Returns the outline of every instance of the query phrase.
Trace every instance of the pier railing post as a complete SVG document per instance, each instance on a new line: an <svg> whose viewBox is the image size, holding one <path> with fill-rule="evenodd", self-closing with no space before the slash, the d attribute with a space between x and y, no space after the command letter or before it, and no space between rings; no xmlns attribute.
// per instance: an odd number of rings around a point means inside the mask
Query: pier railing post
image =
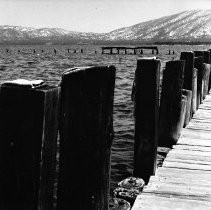
<svg viewBox="0 0 211 210"><path fill-rule="evenodd" d="M7 209L14 210L18 209L29 210L35 209L48 210L53 209L53 196L56 155L56 145L58 133L59 105L59 88L43 87L44 88L34 89L23 86L2 85L0 92L0 137L1 141L0 152L0 166L1 170L0 175L0 203L1 209Z"/></svg>
<svg viewBox="0 0 211 210"><path fill-rule="evenodd" d="M101 67L84 67L71 69L63 74L61 86L61 111L60 146L60 168L58 184L58 210L65 210L74 209L81 210L104 210L108 209L109 186L110 170L110 154L113 137L113 105L115 78L115 67L111 66Z"/></svg>
<svg viewBox="0 0 211 210"><path fill-rule="evenodd" d="M158 145L163 146L170 147L178 141L182 127L183 127L184 123L183 115L185 103L183 103L182 98L182 93L184 74L184 69L185 61L178 60L176 61L170 61L166 63L166 68L163 73L163 77L161 97L159 117L159 134Z"/></svg>
<svg viewBox="0 0 211 210"><path fill-rule="evenodd" d="M134 111L135 119L135 135L134 158L134 175L143 178L147 183L150 176L154 174L156 169L157 143L158 133L158 120L159 98L160 72L160 68L161 64L160 60L156 59L152 59L142 58L137 61L137 68L135 74L135 88L134 92L135 100L135 113Z"/></svg>

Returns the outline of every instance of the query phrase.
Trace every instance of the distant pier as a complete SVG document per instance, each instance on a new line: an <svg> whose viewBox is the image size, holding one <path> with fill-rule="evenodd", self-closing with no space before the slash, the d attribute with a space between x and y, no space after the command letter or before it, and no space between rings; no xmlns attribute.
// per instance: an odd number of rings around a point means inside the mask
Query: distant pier
<svg viewBox="0 0 211 210"><path fill-rule="evenodd" d="M131 47L115 46L111 46L107 47L102 47L102 54L120 54L120 52L126 54L130 53L130 55L132 51L132 54L136 55L137 54L143 54L143 49L152 50L152 54L158 54L159 52L157 46L147 46Z"/></svg>

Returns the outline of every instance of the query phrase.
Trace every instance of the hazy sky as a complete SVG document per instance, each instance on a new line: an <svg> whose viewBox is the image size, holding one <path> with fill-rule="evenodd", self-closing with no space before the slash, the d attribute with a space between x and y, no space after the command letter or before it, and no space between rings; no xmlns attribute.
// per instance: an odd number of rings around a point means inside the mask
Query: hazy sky
<svg viewBox="0 0 211 210"><path fill-rule="evenodd" d="M195 9L211 9L211 0L0 0L0 25L12 25L29 26L37 28L40 27L57 27L75 31L92 32L108 32L112 30L126 26L128 26L148 20L181 12L186 10Z"/></svg>

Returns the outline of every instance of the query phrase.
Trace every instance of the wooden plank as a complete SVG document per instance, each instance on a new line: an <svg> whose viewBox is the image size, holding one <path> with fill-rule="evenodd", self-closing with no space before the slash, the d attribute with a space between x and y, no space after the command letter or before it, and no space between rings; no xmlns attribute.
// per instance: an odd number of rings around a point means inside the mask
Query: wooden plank
<svg viewBox="0 0 211 210"><path fill-rule="evenodd" d="M171 176L178 177L176 176L181 177L183 177L190 178L190 179L197 176L201 178L199 179L206 180L211 180L211 176L209 171L205 171L202 173L201 171L197 170L191 170L175 168L171 168L171 169L163 167L159 167L157 171L156 176L173 177Z"/></svg>
<svg viewBox="0 0 211 210"><path fill-rule="evenodd" d="M188 155L193 155L202 156L211 157L211 151L205 151L207 152L203 151L196 151L186 150L172 149L168 154L167 156L171 154L175 154Z"/></svg>
<svg viewBox="0 0 211 210"><path fill-rule="evenodd" d="M187 159L173 158L167 158L169 159L165 159L165 163L168 162L176 162L181 163L194 164L199 165L197 164L204 165L209 165L209 166L211 165L211 161L205 161L197 160ZM175 166L176 168L176 163Z"/></svg>
<svg viewBox="0 0 211 210"><path fill-rule="evenodd" d="M202 139L204 140L200 139L200 141L197 137L193 138L182 137L184 136L180 137L179 141L178 141L177 145L192 145L205 146L209 147L211 146L211 142L208 138L207 140L205 139L206 140Z"/></svg>
<svg viewBox="0 0 211 210"><path fill-rule="evenodd" d="M150 179L149 184L151 185L155 183L166 183L180 185L187 185L185 186L191 185L196 186L211 187L211 180L202 180L197 176L191 179L184 177L186 176L178 177L176 176L171 178L163 176L151 176Z"/></svg>
<svg viewBox="0 0 211 210"><path fill-rule="evenodd" d="M173 149L174 149L190 150L190 151L194 150L192 151L202 151L200 152L206 151L204 152L208 151L207 152L211 151L211 147L209 146L204 146L190 145L177 145L179 144L175 145L174 144Z"/></svg>
<svg viewBox="0 0 211 210"><path fill-rule="evenodd" d="M179 209L183 209L200 210L198 209L209 210L211 207L211 202L208 201L204 202L204 200L195 200L187 199L187 196L176 196L178 197L169 195L156 193L157 194L149 194L145 193L143 194L138 196L136 200L132 209L133 210L147 209L148 210L159 210Z"/></svg>
<svg viewBox="0 0 211 210"><path fill-rule="evenodd" d="M207 162L211 161L211 157L201 156L194 155L190 154L184 154L172 153L168 153L168 158L175 158L187 160L190 159L201 161L202 160L203 162L203 160Z"/></svg>
<svg viewBox="0 0 211 210"><path fill-rule="evenodd" d="M184 162L174 161L164 161L163 166L163 167L172 168L188 169L189 170L200 170L201 172L202 174L203 172L204 171L210 171L211 173L211 167L210 165L202 164L192 164Z"/></svg>
<svg viewBox="0 0 211 210"><path fill-rule="evenodd" d="M183 137L193 138L197 139L196 138L200 140L201 139L206 140L204 139L210 140L211 131L207 131L198 129L192 129L184 128L181 135Z"/></svg>
<svg viewBox="0 0 211 210"><path fill-rule="evenodd" d="M156 182L158 183L153 183L151 186L150 183L144 189L144 193L162 193L174 196L181 196L181 195L189 197L189 198L195 200L193 199L199 200L202 198L206 200L210 200L211 202L211 188L208 186L201 186L185 185L181 185L170 183L166 183Z"/></svg>

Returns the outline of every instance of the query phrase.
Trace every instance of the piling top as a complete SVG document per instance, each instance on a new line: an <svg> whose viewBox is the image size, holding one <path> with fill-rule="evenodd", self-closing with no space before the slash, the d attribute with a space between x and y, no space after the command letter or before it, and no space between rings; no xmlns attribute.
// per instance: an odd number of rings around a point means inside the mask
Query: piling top
<svg viewBox="0 0 211 210"><path fill-rule="evenodd" d="M52 89L58 88L58 86L52 85L47 84L45 81L41 80L33 80L19 79L15 79L17 80L12 80L4 81L1 85L2 88L19 89L30 91L40 91L44 92L49 90Z"/></svg>
<svg viewBox="0 0 211 210"><path fill-rule="evenodd" d="M105 69L109 70L112 69L116 68L113 66L83 66L81 67L77 67L71 68L67 70L64 72L63 72L62 76L65 77L65 76L70 74L71 73L75 73L81 71L90 70L95 69L101 71L99 70Z"/></svg>
<svg viewBox="0 0 211 210"><path fill-rule="evenodd" d="M15 87L30 88L34 89L35 88L39 87L44 84L44 81L42 80L33 80L19 79L15 79L17 80L6 81L1 85L9 87Z"/></svg>

